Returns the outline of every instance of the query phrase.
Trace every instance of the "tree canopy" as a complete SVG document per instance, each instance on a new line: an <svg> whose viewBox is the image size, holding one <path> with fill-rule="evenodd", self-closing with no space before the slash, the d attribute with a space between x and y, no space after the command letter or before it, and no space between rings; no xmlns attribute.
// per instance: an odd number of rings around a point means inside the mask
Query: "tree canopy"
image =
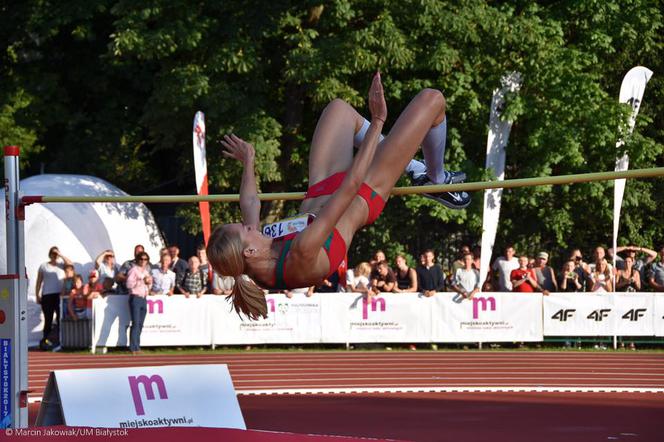
<svg viewBox="0 0 664 442"><path fill-rule="evenodd" d="M509 96L504 116L515 120L507 150L506 178L612 170L618 154L615 145L630 109L617 101L621 80L630 67L642 64L655 72L647 87L634 133L626 145L632 168L664 166L664 72L662 0L489 1L381 0L288 1L128 0L69 1L29 0L22 2L0 0L0 32L6 45L0 59L0 141L22 146L24 176L44 171L56 173L85 173L101 177L136 195L173 180L180 193L194 193L191 135L192 118L197 109L206 112L210 193L235 193L239 188L241 165L222 157L216 140L231 131L256 144L257 172L262 192L306 190L309 141L321 110L331 98L343 98L366 114L366 93L374 70L382 70L391 123L419 89L432 86L445 92L449 122L447 166L467 171L470 181L488 177L484 164L490 100L503 75L517 70L524 77L520 93ZM555 252L572 246L589 247L610 242L612 227L612 182L508 190L504 194L497 246L513 241L524 252L541 247ZM427 246L443 252L462 242L478 242L481 234L482 195L478 193L469 209L453 212L419 196L392 198L383 217L355 241L349 255L354 263L376 248L413 253ZM652 245L664 242L664 180L628 181L620 235L624 242ZM297 203L265 204L263 216L268 220L296 212ZM238 206L213 204L214 221L239 220ZM189 219L191 232L200 229L195 205L179 208Z"/></svg>

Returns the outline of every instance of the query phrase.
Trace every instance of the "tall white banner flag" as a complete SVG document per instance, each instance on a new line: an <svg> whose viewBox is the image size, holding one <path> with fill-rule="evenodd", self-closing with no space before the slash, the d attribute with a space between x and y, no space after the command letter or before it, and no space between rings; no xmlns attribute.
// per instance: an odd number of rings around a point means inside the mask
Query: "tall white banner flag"
<svg viewBox="0 0 664 442"><path fill-rule="evenodd" d="M504 180L504 172L506 157L506 148L513 121L505 121L501 118L505 104L505 95L509 92L515 92L519 90L522 82L521 76L518 72L514 72L501 78L501 88L494 91L492 100L487 144L486 169L491 170L494 177L500 181ZM484 190L483 230L481 244L480 277L480 287L482 286L488 272L497 230L500 212L502 193L503 188Z"/></svg>
<svg viewBox="0 0 664 442"><path fill-rule="evenodd" d="M649 68L638 66L631 69L625 76L621 85L619 100L620 103L626 103L632 105L632 112L629 119L627 132L616 144L617 151L625 144L625 140L633 131L646 85L653 73ZM614 206L613 229L613 266L616 267L616 252L622 201L624 195L626 180L624 179L615 180L614 189ZM629 165L629 158L626 152L616 161L615 171L624 171L628 169ZM614 288L615 286L615 275L614 277Z"/></svg>

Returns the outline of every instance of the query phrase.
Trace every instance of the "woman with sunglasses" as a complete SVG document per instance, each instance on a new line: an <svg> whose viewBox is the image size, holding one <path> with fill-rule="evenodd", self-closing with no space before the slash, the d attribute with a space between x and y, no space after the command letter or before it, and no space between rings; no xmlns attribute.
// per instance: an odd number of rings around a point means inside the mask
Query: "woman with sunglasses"
<svg viewBox="0 0 664 442"><path fill-rule="evenodd" d="M152 282L151 272L148 253L141 252L136 255L136 264L129 271L127 276L126 285L129 292L129 303L131 319L130 340L130 349L133 354L138 354L140 351L140 337L147 312L147 302L146 298L150 293Z"/></svg>

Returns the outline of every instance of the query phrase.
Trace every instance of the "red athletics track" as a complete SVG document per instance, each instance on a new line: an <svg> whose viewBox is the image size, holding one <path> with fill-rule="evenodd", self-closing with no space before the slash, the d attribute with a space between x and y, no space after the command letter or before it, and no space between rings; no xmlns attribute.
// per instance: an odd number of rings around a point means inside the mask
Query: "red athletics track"
<svg viewBox="0 0 664 442"><path fill-rule="evenodd" d="M30 418L33 423L49 371L57 369L220 363L228 364L248 428L292 432L417 440L518 441L662 440L661 426L664 421L664 355L621 353L522 352L354 352L247 353L209 353L178 355L91 355L31 352L29 356Z"/></svg>

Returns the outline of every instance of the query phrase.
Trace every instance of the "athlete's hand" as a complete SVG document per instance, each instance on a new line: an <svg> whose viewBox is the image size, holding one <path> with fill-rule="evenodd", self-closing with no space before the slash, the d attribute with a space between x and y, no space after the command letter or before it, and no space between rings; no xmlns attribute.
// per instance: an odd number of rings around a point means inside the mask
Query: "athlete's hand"
<svg viewBox="0 0 664 442"><path fill-rule="evenodd" d="M373 119L378 119L385 123L387 116L387 108L384 96L383 85L382 87L380 72L378 72L374 75L369 92L368 103L369 101L369 108Z"/></svg>
<svg viewBox="0 0 664 442"><path fill-rule="evenodd" d="M221 153L228 158L233 158L241 162L246 165L248 163L253 162L255 155L255 150L252 144L245 141L233 134L229 135L225 135L223 140L219 141L225 149Z"/></svg>

